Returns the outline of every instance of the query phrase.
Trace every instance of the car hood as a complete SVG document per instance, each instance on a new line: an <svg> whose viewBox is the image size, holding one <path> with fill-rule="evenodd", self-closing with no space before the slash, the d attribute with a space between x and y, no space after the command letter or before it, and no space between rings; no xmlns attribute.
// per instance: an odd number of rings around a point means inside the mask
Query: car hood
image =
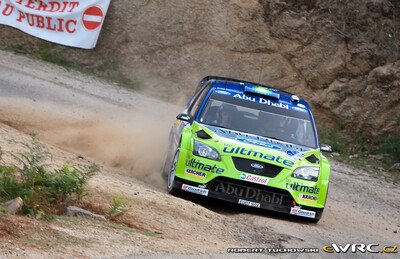
<svg viewBox="0 0 400 259"><path fill-rule="evenodd" d="M314 149L286 142L268 138L256 135L246 133L224 128L216 127L217 126L206 125L195 122L194 131L203 130L208 134L214 139L218 139L224 142L229 141L230 143L234 143L238 145L238 146L247 147L263 152L267 152L270 154L276 154L282 157L291 161L299 166L304 160L308 164L309 162L302 158L306 158L313 155L319 160L321 159L320 154L320 149Z"/></svg>

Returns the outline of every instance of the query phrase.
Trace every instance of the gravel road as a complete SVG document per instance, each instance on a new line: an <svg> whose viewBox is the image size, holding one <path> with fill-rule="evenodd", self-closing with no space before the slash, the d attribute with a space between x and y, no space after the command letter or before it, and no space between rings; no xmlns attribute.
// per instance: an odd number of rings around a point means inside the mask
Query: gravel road
<svg viewBox="0 0 400 259"><path fill-rule="evenodd" d="M337 162L333 161L329 195L326 209L321 221L317 225L292 220L273 213L266 213L193 197L188 201L173 198L171 204L166 193L160 170L164 147L169 128L184 102L178 93L170 93L177 95L175 104L167 103L129 91L91 77L28 58L0 51L0 121L22 132L37 131L44 142L71 153L87 157L110 168L115 169L125 177L141 181L156 195L166 200L160 212L173 215L170 231L181 232L181 237L187 244L203 242L205 251L209 251L207 242L190 238L192 232L200 232L204 236L217 236L213 239L219 249L228 248L231 240L236 240L234 244L245 247L270 247L275 246L321 248L325 245L355 243L377 243L381 245L400 245L400 185L387 182L382 177L374 176ZM180 228L183 221L175 212L183 208L191 209L192 202L200 205L203 214L214 218L197 221L192 221L191 225ZM355 253L347 256L370 257L396 257L393 255ZM299 254L279 256L296 258ZM157 210L152 210L153 216L157 218ZM321 252L316 257L329 255ZM201 223L209 224L206 228ZM182 229L190 231L185 234Z"/></svg>

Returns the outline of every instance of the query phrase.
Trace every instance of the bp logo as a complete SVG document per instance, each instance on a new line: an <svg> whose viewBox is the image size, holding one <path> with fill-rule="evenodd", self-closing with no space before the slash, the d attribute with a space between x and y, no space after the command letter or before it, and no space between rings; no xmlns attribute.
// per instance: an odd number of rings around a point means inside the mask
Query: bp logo
<svg viewBox="0 0 400 259"><path fill-rule="evenodd" d="M246 174L245 173L241 173L240 175L240 179L245 180L246 178Z"/></svg>

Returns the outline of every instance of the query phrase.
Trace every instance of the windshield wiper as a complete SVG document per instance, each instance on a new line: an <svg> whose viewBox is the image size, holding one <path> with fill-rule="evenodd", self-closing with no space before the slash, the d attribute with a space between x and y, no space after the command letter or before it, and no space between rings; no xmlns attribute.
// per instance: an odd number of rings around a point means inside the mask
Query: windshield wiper
<svg viewBox="0 0 400 259"><path fill-rule="evenodd" d="M212 124L204 124L206 125L213 126L226 129L230 129L228 128L223 126Z"/></svg>
<svg viewBox="0 0 400 259"><path fill-rule="evenodd" d="M280 141L285 142L287 141L274 137L265 136L267 137L265 138L267 138Z"/></svg>

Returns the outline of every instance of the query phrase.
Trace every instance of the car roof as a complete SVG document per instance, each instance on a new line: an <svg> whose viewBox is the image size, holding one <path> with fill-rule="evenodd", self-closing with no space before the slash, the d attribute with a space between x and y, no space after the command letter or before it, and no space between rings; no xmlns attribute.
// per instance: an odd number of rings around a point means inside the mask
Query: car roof
<svg viewBox="0 0 400 259"><path fill-rule="evenodd" d="M258 83L242 80L232 78L215 76L207 76L201 80L197 87L196 92L200 90L204 85L210 84L211 89L215 89L228 90L240 93L245 93L246 87L260 87L264 88L269 89L278 94L278 101L292 106L293 105L302 104L307 110L311 110L309 104L303 99L292 93L278 89L273 87ZM254 93L246 93L251 95Z"/></svg>

